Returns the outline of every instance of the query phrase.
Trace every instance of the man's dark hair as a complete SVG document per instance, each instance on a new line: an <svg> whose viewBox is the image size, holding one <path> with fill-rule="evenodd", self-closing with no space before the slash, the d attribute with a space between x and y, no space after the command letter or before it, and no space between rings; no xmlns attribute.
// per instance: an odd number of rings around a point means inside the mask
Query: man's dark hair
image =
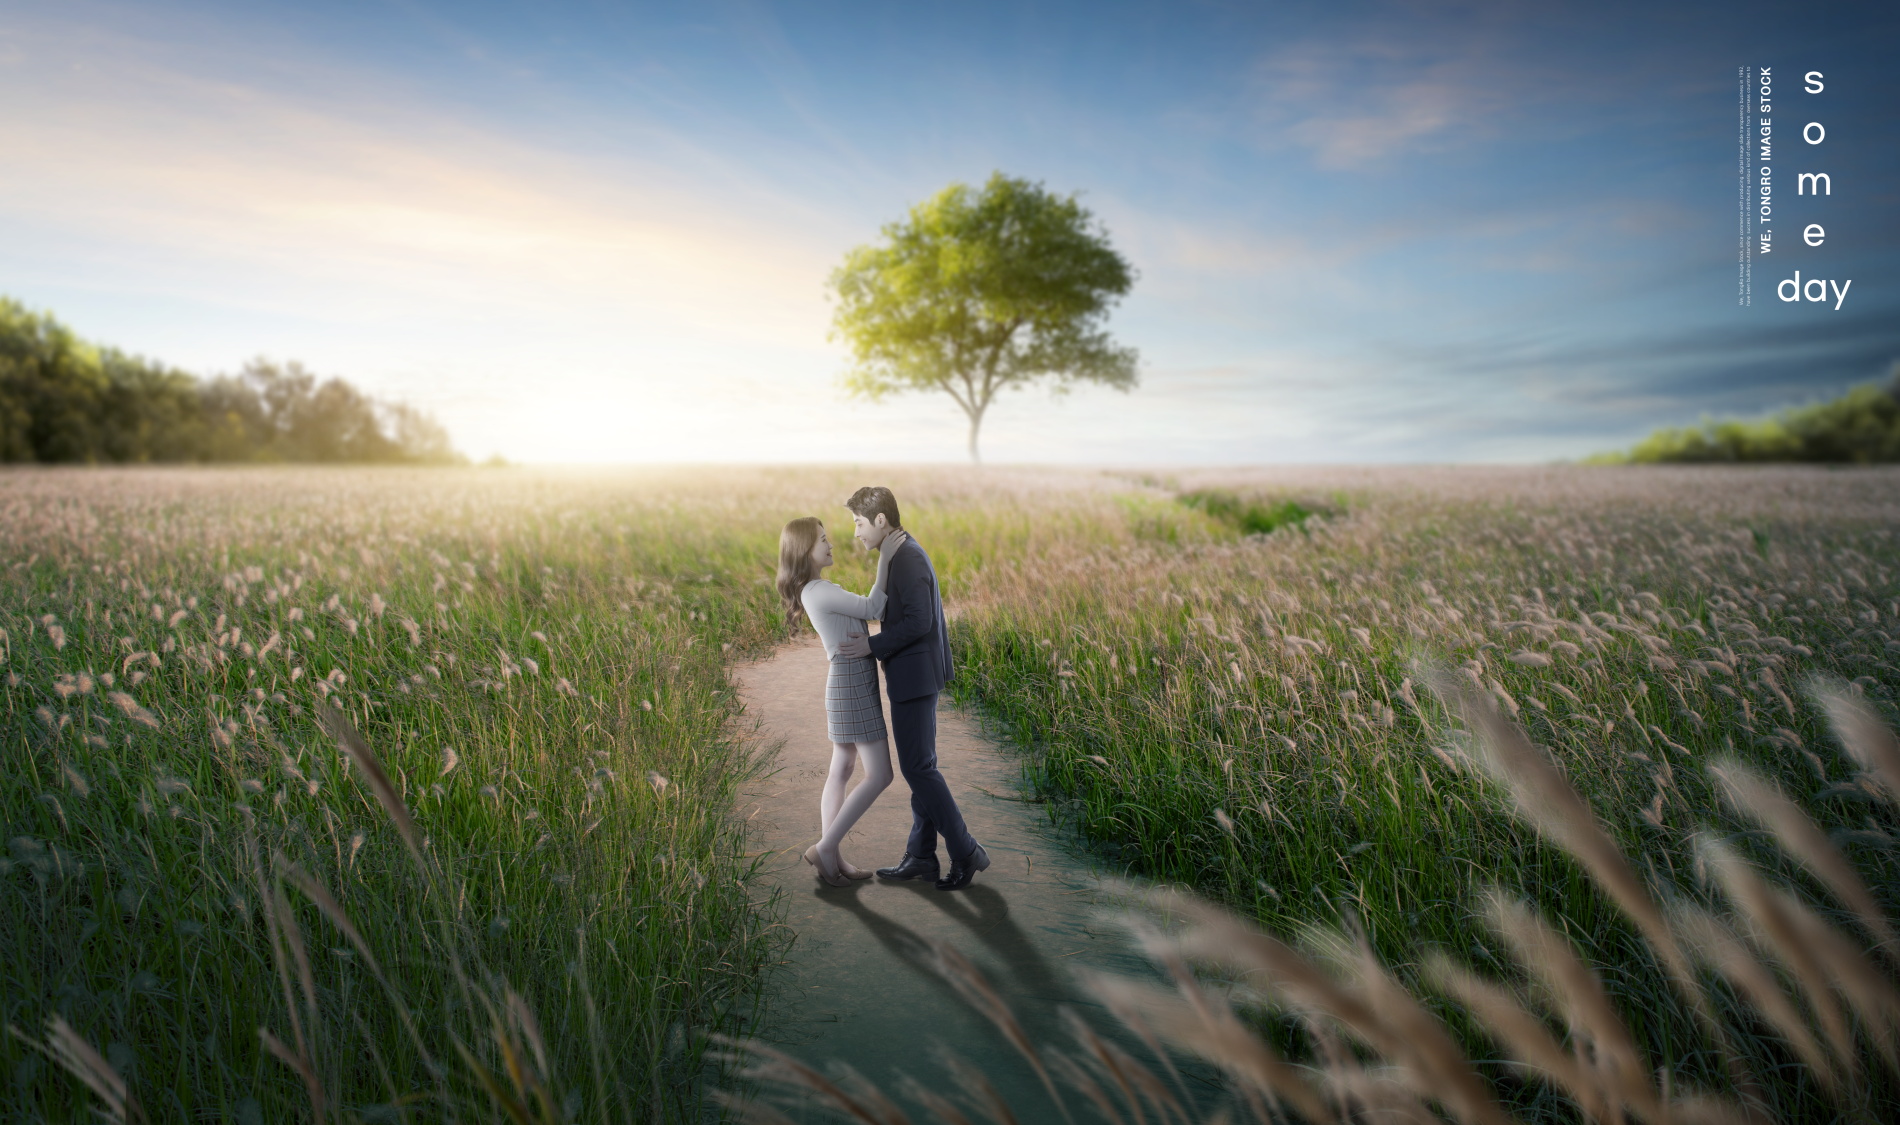
<svg viewBox="0 0 1900 1125"><path fill-rule="evenodd" d="M883 514L889 528L900 528L901 522L897 501L889 488L881 486L867 486L859 488L845 503L848 510L873 522L878 514Z"/></svg>

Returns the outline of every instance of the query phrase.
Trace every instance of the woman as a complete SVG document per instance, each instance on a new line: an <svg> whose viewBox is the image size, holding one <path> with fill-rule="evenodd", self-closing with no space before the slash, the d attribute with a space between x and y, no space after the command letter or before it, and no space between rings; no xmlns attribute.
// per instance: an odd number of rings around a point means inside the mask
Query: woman
<svg viewBox="0 0 1900 1125"><path fill-rule="evenodd" d="M875 659L838 657L838 648L847 635L867 633L867 619L882 617L886 599L885 587L890 560L907 537L900 531L892 532L880 546L876 580L868 595L858 596L820 576L835 561L823 524L812 516L790 520L782 531L776 586L784 601L787 622L795 624L801 613L811 621L830 659L826 692L828 733L833 745L829 772L820 798L821 839L805 851L804 858L831 887L848 886L852 879L868 879L873 872L853 866L839 854L846 834L893 779ZM847 797L845 789L855 766L862 764L864 778Z"/></svg>

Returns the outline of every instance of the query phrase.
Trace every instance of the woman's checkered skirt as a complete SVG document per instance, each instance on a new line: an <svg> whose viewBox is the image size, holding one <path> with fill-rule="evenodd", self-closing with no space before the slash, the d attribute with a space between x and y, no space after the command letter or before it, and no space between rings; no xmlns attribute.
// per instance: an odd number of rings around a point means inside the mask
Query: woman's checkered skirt
<svg viewBox="0 0 1900 1125"><path fill-rule="evenodd" d="M887 738L878 680L877 661L873 658L834 657L830 663L826 691L828 734L833 743L877 742Z"/></svg>

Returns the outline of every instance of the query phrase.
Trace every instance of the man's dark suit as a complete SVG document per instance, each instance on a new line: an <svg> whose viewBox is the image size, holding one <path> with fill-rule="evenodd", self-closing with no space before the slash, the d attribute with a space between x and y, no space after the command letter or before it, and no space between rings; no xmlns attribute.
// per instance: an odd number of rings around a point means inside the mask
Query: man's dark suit
<svg viewBox="0 0 1900 1125"><path fill-rule="evenodd" d="M976 845L936 764L936 698L953 673L938 583L929 558L913 538L892 556L886 580L887 598L881 631L868 639L872 654L883 664L899 767L912 792L913 826L906 852L915 857L934 857L940 832L953 860L968 856Z"/></svg>

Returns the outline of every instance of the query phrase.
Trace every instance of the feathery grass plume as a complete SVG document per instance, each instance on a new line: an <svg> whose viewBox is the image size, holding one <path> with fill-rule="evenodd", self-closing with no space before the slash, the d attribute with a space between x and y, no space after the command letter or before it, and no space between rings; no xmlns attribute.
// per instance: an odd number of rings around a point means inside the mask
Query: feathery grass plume
<svg viewBox="0 0 1900 1125"><path fill-rule="evenodd" d="M957 950L943 942L931 941L927 944L930 966L953 987L963 999L993 1023L1004 1036L1030 1064L1048 1093L1066 1120L1073 1120L1046 1067L1045 1062L1008 1004L978 968Z"/></svg>
<svg viewBox="0 0 1900 1125"><path fill-rule="evenodd" d="M1809 681L1809 691L1822 705L1838 738L1851 757L1880 780L1886 789L1889 802L1900 807L1900 740L1865 700L1852 693L1837 679L1816 676Z"/></svg>
<svg viewBox="0 0 1900 1125"><path fill-rule="evenodd" d="M1802 908L1763 880L1732 846L1707 833L1699 833L1694 844L1728 897L1757 928L1768 947L1793 974L1839 1065L1850 1076L1858 1070L1858 1060L1851 1034L1827 974L1803 935L1794 913Z"/></svg>
<svg viewBox="0 0 1900 1125"><path fill-rule="evenodd" d="M428 867L414 823L410 813L377 757L351 723L335 707L320 698L312 704L320 722L364 776L378 800L391 819L418 866L426 872Z"/></svg>
<svg viewBox="0 0 1900 1125"><path fill-rule="evenodd" d="M940 1062L951 1075L955 1084L961 1089L967 1091L974 1102L994 1125L1020 1125L1018 1118L984 1072L947 1047L941 1045L936 1053Z"/></svg>
<svg viewBox="0 0 1900 1125"><path fill-rule="evenodd" d="M894 1120L881 1115L878 1100L865 1099L846 1090L844 1086L786 1053L754 1040L741 1040L715 1034L713 1041L731 1049L719 1056L722 1061L749 1064L740 1073L741 1078L750 1081L777 1085L864 1125L909 1125L900 1113Z"/></svg>
<svg viewBox="0 0 1900 1125"><path fill-rule="evenodd" d="M1859 1017L1863 1028L1870 1036L1894 1075L1900 1076L1900 1050L1896 1050L1900 1028L1900 992L1872 959L1834 927L1785 892L1776 892L1783 900L1783 911Z"/></svg>
<svg viewBox="0 0 1900 1125"><path fill-rule="evenodd" d="M1069 1087L1079 1093L1088 1104L1092 1105L1103 1120L1111 1125L1128 1125L1115 1102L1087 1068L1063 1053L1052 1051L1047 1061L1050 1068Z"/></svg>
<svg viewBox="0 0 1900 1125"><path fill-rule="evenodd" d="M1435 1068L1447 1058L1442 1029L1426 1032L1409 1013L1393 1012L1383 991L1375 999L1337 980L1295 948L1214 905L1174 891L1152 890L1141 896L1150 906L1194 923L1172 938L1149 937L1146 942L1150 952L1169 967L1182 994L1212 1035L1203 1040L1207 1045L1234 1051L1264 1081L1279 1081L1262 1087L1292 1102L1309 1117L1312 1111L1295 1100L1304 1083L1288 1089L1266 1046L1241 1028L1223 1004L1215 1004L1195 984L1182 959L1195 959L1244 975L1304 1011L1323 1014L1390 1061L1403 1065L1428 1096L1439 1098L1455 1113L1470 1113L1472 1120L1498 1120L1502 1116L1480 1086L1473 1087L1459 1071L1462 1057L1444 1074ZM1422 1085L1428 1074L1448 1083L1425 1091ZM1161 1029L1181 1031L1184 1026L1176 1019Z"/></svg>
<svg viewBox="0 0 1900 1125"><path fill-rule="evenodd" d="M1443 1027L1409 996L1363 948L1356 950L1340 935L1323 938L1356 979L1343 984L1289 945L1257 930L1220 909L1173 892L1149 892L1149 901L1190 919L1196 924L1176 939L1150 941L1151 951L1167 956L1172 950L1250 976L1257 974L1269 988L1302 1009L1326 1015L1395 1065L1395 1072L1415 1096L1437 1100L1460 1120L1498 1122L1509 1120ZM1256 1060L1264 1046L1243 1031L1227 1039L1203 1037L1233 1051L1241 1040L1247 1041L1243 1059ZM1176 969L1177 983L1191 1000L1198 995L1184 969ZM1157 1025L1171 1035L1193 1030L1177 1018ZM1285 1082L1269 1064L1261 1069L1262 1077ZM1206 1021L1213 1011L1205 1008L1200 1013Z"/></svg>
<svg viewBox="0 0 1900 1125"><path fill-rule="evenodd" d="M320 1122L325 1119L327 1101L321 1081L310 1061L304 1053L286 1046L266 1028L260 1027L257 1032L261 1041L269 1053L298 1073L304 1084L311 1108L312 1120Z"/></svg>
<svg viewBox="0 0 1900 1125"><path fill-rule="evenodd" d="M1586 1036L1589 1050L1584 1057L1606 1099L1652 1121L1666 1115L1660 1098L1648 1081L1648 1068L1625 1023L1611 1003L1597 974L1579 958L1569 943L1526 904L1495 891L1486 896L1486 916L1493 926L1511 946L1516 959L1541 986L1546 998L1563 1016L1573 1032Z"/></svg>
<svg viewBox="0 0 1900 1125"><path fill-rule="evenodd" d="M1705 909L1680 901L1670 906L1670 923L1689 948L1717 969L1774 1028L1802 1060L1834 1093L1839 1087L1839 1070L1814 1037L1792 998L1785 992L1771 970L1758 959L1726 924Z"/></svg>
<svg viewBox="0 0 1900 1125"><path fill-rule="evenodd" d="M1425 978L1464 1006L1486 1030L1488 1036L1511 1052L1518 1067L1544 1076L1572 1098L1587 1121L1607 1118L1610 1102L1592 1074L1551 1035L1542 1018L1527 1010L1509 989L1481 978L1453 962L1440 951L1433 951L1424 962Z"/></svg>
<svg viewBox="0 0 1900 1125"><path fill-rule="evenodd" d="M1481 761L1510 794L1521 816L1579 860L1636 926L1669 971L1673 981L1710 1030L1718 1027L1707 1006L1707 1001L1660 910L1618 846L1602 828L1590 806L1549 759L1530 744L1517 726L1502 719L1489 700L1444 672L1431 676L1432 688L1455 707L1468 724L1480 733Z"/></svg>
<svg viewBox="0 0 1900 1125"><path fill-rule="evenodd" d="M953 1102L927 1087L907 1072L899 1077L898 1090L904 1096L924 1106L944 1125L976 1125L973 1121Z"/></svg>
<svg viewBox="0 0 1900 1125"><path fill-rule="evenodd" d="M282 862L280 868L282 875L315 903L319 909L342 933L365 963L381 987L422 1061L439 1083L442 1076L440 1068L432 1056L410 1013L408 1004L390 981L372 950L343 908L325 887L294 863Z"/></svg>
<svg viewBox="0 0 1900 1125"><path fill-rule="evenodd" d="M107 697L127 718L151 729L159 729L161 725L158 719L148 710L142 706L129 694L113 690Z"/></svg>
<svg viewBox="0 0 1900 1125"><path fill-rule="evenodd" d="M1164 1122L1176 1116L1186 1119L1186 1109L1152 1072L1117 1045L1101 1037L1070 1008L1064 1007L1061 1012L1063 1022L1095 1069L1111 1079L1129 1105L1137 1125L1147 1120L1141 1108L1143 1098L1152 1105L1158 1117Z"/></svg>
<svg viewBox="0 0 1900 1125"><path fill-rule="evenodd" d="M1147 1048L1163 1070L1182 1101L1188 1098L1186 1084L1156 1032L1147 1022L1138 1008L1123 1002L1119 996L1108 990L1096 989L1091 986L1090 990L1109 1012ZM1077 975L1085 986L1099 980L1097 975L1084 972Z"/></svg>
<svg viewBox="0 0 1900 1125"><path fill-rule="evenodd" d="M1508 1119L1449 1032L1381 965L1362 932L1354 922L1354 936L1308 927L1306 944L1319 950L1356 985L1370 1006L1406 1047L1404 1054L1390 1059L1403 1083L1416 1097L1439 1101L1460 1121L1500 1125Z"/></svg>
<svg viewBox="0 0 1900 1125"><path fill-rule="evenodd" d="M1738 812L1771 829L1783 847L1848 906L1889 958L1900 960L1900 940L1858 874L1815 822L1771 782L1734 758L1721 758L1709 768L1724 799Z"/></svg>
<svg viewBox="0 0 1900 1125"><path fill-rule="evenodd" d="M1262 1095L1272 1103L1287 1103L1306 1121L1321 1123L1336 1121L1336 1115L1301 1072L1243 1025L1223 999L1208 994L1178 961L1175 974L1176 995L1123 978L1092 974L1082 976L1090 993L1119 1009L1138 1012L1144 1024L1159 1032L1172 1044L1217 1065L1244 1090Z"/></svg>
<svg viewBox="0 0 1900 1125"><path fill-rule="evenodd" d="M87 1087L102 1104L97 1111L116 1125L147 1121L146 1117L136 1098L130 1094L122 1077L112 1065L58 1013L48 1016L48 1030L44 1044L33 1040L16 1027L9 1025L9 1033L31 1048L44 1054Z"/></svg>

